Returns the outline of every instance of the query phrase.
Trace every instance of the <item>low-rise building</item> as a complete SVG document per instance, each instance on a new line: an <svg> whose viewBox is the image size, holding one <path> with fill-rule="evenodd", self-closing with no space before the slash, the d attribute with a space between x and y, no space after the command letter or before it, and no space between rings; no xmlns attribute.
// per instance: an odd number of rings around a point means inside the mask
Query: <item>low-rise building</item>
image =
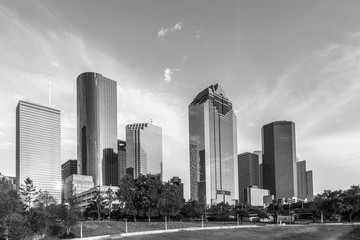
<svg viewBox="0 0 360 240"><path fill-rule="evenodd" d="M246 203L253 206L264 206L264 196L266 196L270 195L270 190L258 188L258 186L250 186L245 188L245 195Z"/></svg>
<svg viewBox="0 0 360 240"><path fill-rule="evenodd" d="M94 199L95 199L97 194L100 192L100 194L104 194L108 191L109 187L115 194L118 190L118 187L116 186L98 186L94 187L85 191L75 194L78 206L83 210L89 205L91 204Z"/></svg>
<svg viewBox="0 0 360 240"><path fill-rule="evenodd" d="M68 198L74 195L76 195L83 192L88 190L94 187L93 177L91 176L74 174L65 179L64 190L64 199L66 202Z"/></svg>

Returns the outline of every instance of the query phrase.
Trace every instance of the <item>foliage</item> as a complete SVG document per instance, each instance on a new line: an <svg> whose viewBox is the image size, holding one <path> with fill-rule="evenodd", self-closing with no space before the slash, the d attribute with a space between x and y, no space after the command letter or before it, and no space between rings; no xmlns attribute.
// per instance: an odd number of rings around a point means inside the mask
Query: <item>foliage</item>
<svg viewBox="0 0 360 240"><path fill-rule="evenodd" d="M260 210L257 214L258 217L262 219L269 218L269 216L264 210Z"/></svg>
<svg viewBox="0 0 360 240"><path fill-rule="evenodd" d="M186 202L185 203L181 210L180 209L180 214L187 219L196 218L200 218L203 213L203 207L198 201L194 200L190 200Z"/></svg>
<svg viewBox="0 0 360 240"><path fill-rule="evenodd" d="M248 206L238 205L236 206L235 207L235 214L237 214L240 219L242 225L243 218L245 217L249 217L249 208Z"/></svg>
<svg viewBox="0 0 360 240"><path fill-rule="evenodd" d="M35 186L33 185L33 181L28 177L25 181L24 179L24 184L21 184L20 189L20 193L23 200L25 201L27 210L30 210L31 206L31 204L37 201L37 199L36 199L39 193L39 191L37 191Z"/></svg>
<svg viewBox="0 0 360 240"><path fill-rule="evenodd" d="M98 215L98 220L100 220L101 209L102 210L104 206L105 197L104 194L103 194L100 192L100 188L99 188L95 195L95 199L94 197L93 202L96 206L97 211Z"/></svg>
<svg viewBox="0 0 360 240"><path fill-rule="evenodd" d="M18 213L12 213L6 217L4 226L3 224L1 228L7 227L8 229L8 235L9 239L24 239L27 237L32 235L33 233L29 225L29 223L25 217Z"/></svg>
<svg viewBox="0 0 360 240"><path fill-rule="evenodd" d="M180 194L179 187L176 185L168 183L166 183L162 185L162 195L160 201L160 210L161 214L163 214L170 217L170 216L174 216L178 215L180 211L180 207L182 203L182 200Z"/></svg>
<svg viewBox="0 0 360 240"><path fill-rule="evenodd" d="M39 191L39 192L36 198L36 206L44 209L48 207L49 205L53 204L57 204L57 203L54 197L47 191Z"/></svg>
<svg viewBox="0 0 360 240"><path fill-rule="evenodd" d="M120 182L118 192L117 190L116 194L119 200L122 205L123 212L126 214L132 215L134 219L134 222L136 222L136 216L138 213L138 205L137 203L138 195L137 191L135 187L135 182L131 175L125 175Z"/></svg>
<svg viewBox="0 0 360 240"><path fill-rule="evenodd" d="M111 188L108 188L104 195L104 199L103 204L104 202L104 208L107 209L109 217L109 221L111 218L111 214L114 209L114 203L117 199L117 197L116 195Z"/></svg>
<svg viewBox="0 0 360 240"><path fill-rule="evenodd" d="M232 206L227 203L222 202L215 205L211 205L208 211L210 218L211 218L215 220L227 220L232 213L233 211Z"/></svg>

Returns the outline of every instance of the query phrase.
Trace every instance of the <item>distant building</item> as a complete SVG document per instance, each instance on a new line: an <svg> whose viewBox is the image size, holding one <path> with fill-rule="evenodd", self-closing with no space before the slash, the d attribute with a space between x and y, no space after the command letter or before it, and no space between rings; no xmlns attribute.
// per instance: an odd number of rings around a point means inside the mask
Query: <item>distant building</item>
<svg viewBox="0 0 360 240"><path fill-rule="evenodd" d="M110 188L115 194L118 190L118 187L112 186L96 186L98 187L94 187L82 192L76 194L75 196L77 200L78 204L77 204L81 209L83 212L86 208L86 207L92 203L98 193L103 194L107 193L105 192ZM113 204L117 203L119 202L116 202Z"/></svg>
<svg viewBox="0 0 360 240"><path fill-rule="evenodd" d="M77 174L77 170L78 166L77 165L77 160L68 160L68 161L62 164L61 166L61 170L62 188L62 193L61 198L63 203L64 199L64 189L65 179L73 174Z"/></svg>
<svg viewBox="0 0 360 240"><path fill-rule="evenodd" d="M126 125L126 173L132 175L135 179L141 174L145 175L146 174L162 174L162 131L161 127L156 126L149 123L137 123L133 124Z"/></svg>
<svg viewBox="0 0 360 240"><path fill-rule="evenodd" d="M254 185L258 186L259 180L259 167L258 156L259 155L247 152L238 155L238 175L239 197L239 203L245 203L247 200L245 196L245 188L249 186Z"/></svg>
<svg viewBox="0 0 360 240"><path fill-rule="evenodd" d="M183 183L182 183L180 178L176 176L175 176L169 181L173 184L178 186L181 198L182 199L184 200L184 188Z"/></svg>
<svg viewBox="0 0 360 240"><path fill-rule="evenodd" d="M312 170L306 172L306 180L307 188L306 197L308 202L314 200L313 191L313 174Z"/></svg>
<svg viewBox="0 0 360 240"><path fill-rule="evenodd" d="M16 177L7 176L3 175L0 172L0 180L4 178L7 182L8 180L9 185L8 189L5 190L16 190Z"/></svg>
<svg viewBox="0 0 360 240"><path fill-rule="evenodd" d="M284 197L297 197L298 192L297 179L296 151L295 132L295 123L288 121L277 121L263 126L262 131L263 159L263 173L264 188L270 190L270 194L274 195L276 199Z"/></svg>
<svg viewBox="0 0 360 240"><path fill-rule="evenodd" d="M262 155L263 155L262 151L256 150L258 151L254 151L253 153L258 155L259 165L259 182L258 184L259 188L263 188L263 164L262 157L263 159Z"/></svg>
<svg viewBox="0 0 360 240"><path fill-rule="evenodd" d="M269 196L270 194L270 190L265 189L261 189L256 186L249 186L244 189L246 201L247 204L254 206L264 206L264 197Z"/></svg>
<svg viewBox="0 0 360 240"><path fill-rule="evenodd" d="M190 191L191 199L199 201L202 204L206 203L207 205L216 204L222 202L227 202L234 205L238 199L237 146L237 132L236 117L232 105L232 103L226 95L223 89L217 84L208 87L199 93L194 99L189 106L189 127L190 171Z"/></svg>
<svg viewBox="0 0 360 240"><path fill-rule="evenodd" d="M74 195L79 194L90 189L94 187L93 177L91 176L73 174L65 179L64 190L64 199L65 201L70 197Z"/></svg>
<svg viewBox="0 0 360 240"><path fill-rule="evenodd" d="M78 174L93 176L94 185L117 185L119 176L118 172L117 139L117 82L105 77L99 73L89 72L80 74L77 78L77 142L78 147L77 151L79 167Z"/></svg>
<svg viewBox="0 0 360 240"><path fill-rule="evenodd" d="M298 198L303 200L306 198L307 192L306 166L306 162L305 160L303 161L298 161L297 164L297 173L298 191Z"/></svg>
<svg viewBox="0 0 360 240"><path fill-rule="evenodd" d="M119 171L118 169L119 177L119 184L121 180L126 174L126 141L118 140L118 161Z"/></svg>
<svg viewBox="0 0 360 240"><path fill-rule="evenodd" d="M16 188L19 190L20 185L24 183L24 180L29 177L38 190L47 191L58 201L61 201L61 123L60 110L50 107L38 104L20 100L16 109Z"/></svg>

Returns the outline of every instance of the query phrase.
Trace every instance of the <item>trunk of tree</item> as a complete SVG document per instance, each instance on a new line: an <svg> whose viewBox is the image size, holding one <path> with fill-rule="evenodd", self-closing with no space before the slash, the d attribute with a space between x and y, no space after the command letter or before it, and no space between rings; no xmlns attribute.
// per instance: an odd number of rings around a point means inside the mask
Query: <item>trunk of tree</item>
<svg viewBox="0 0 360 240"><path fill-rule="evenodd" d="M100 219L100 209L98 209L98 222Z"/></svg>
<svg viewBox="0 0 360 240"><path fill-rule="evenodd" d="M111 219L111 211L109 211L109 222Z"/></svg>
<svg viewBox="0 0 360 240"><path fill-rule="evenodd" d="M66 230L66 235L68 236L70 234L71 230L71 226L69 227L67 227Z"/></svg>
<svg viewBox="0 0 360 240"><path fill-rule="evenodd" d="M136 214L133 214L134 220L135 224L136 222Z"/></svg>
<svg viewBox="0 0 360 240"><path fill-rule="evenodd" d="M148 221L150 224L151 220L150 215L148 215Z"/></svg>
<svg viewBox="0 0 360 240"><path fill-rule="evenodd" d="M352 222L352 215L354 214L350 213L349 216L349 222Z"/></svg>

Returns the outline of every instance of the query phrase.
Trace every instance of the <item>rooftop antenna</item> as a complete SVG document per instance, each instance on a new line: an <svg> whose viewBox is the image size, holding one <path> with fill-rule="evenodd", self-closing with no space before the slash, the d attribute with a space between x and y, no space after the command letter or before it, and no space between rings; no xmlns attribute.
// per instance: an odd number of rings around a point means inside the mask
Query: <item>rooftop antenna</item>
<svg viewBox="0 0 360 240"><path fill-rule="evenodd" d="M49 93L48 92L49 101L48 99L49 103L49 107L51 107L51 76L50 72L51 62L49 65L48 71L49 69L48 74L48 91Z"/></svg>

